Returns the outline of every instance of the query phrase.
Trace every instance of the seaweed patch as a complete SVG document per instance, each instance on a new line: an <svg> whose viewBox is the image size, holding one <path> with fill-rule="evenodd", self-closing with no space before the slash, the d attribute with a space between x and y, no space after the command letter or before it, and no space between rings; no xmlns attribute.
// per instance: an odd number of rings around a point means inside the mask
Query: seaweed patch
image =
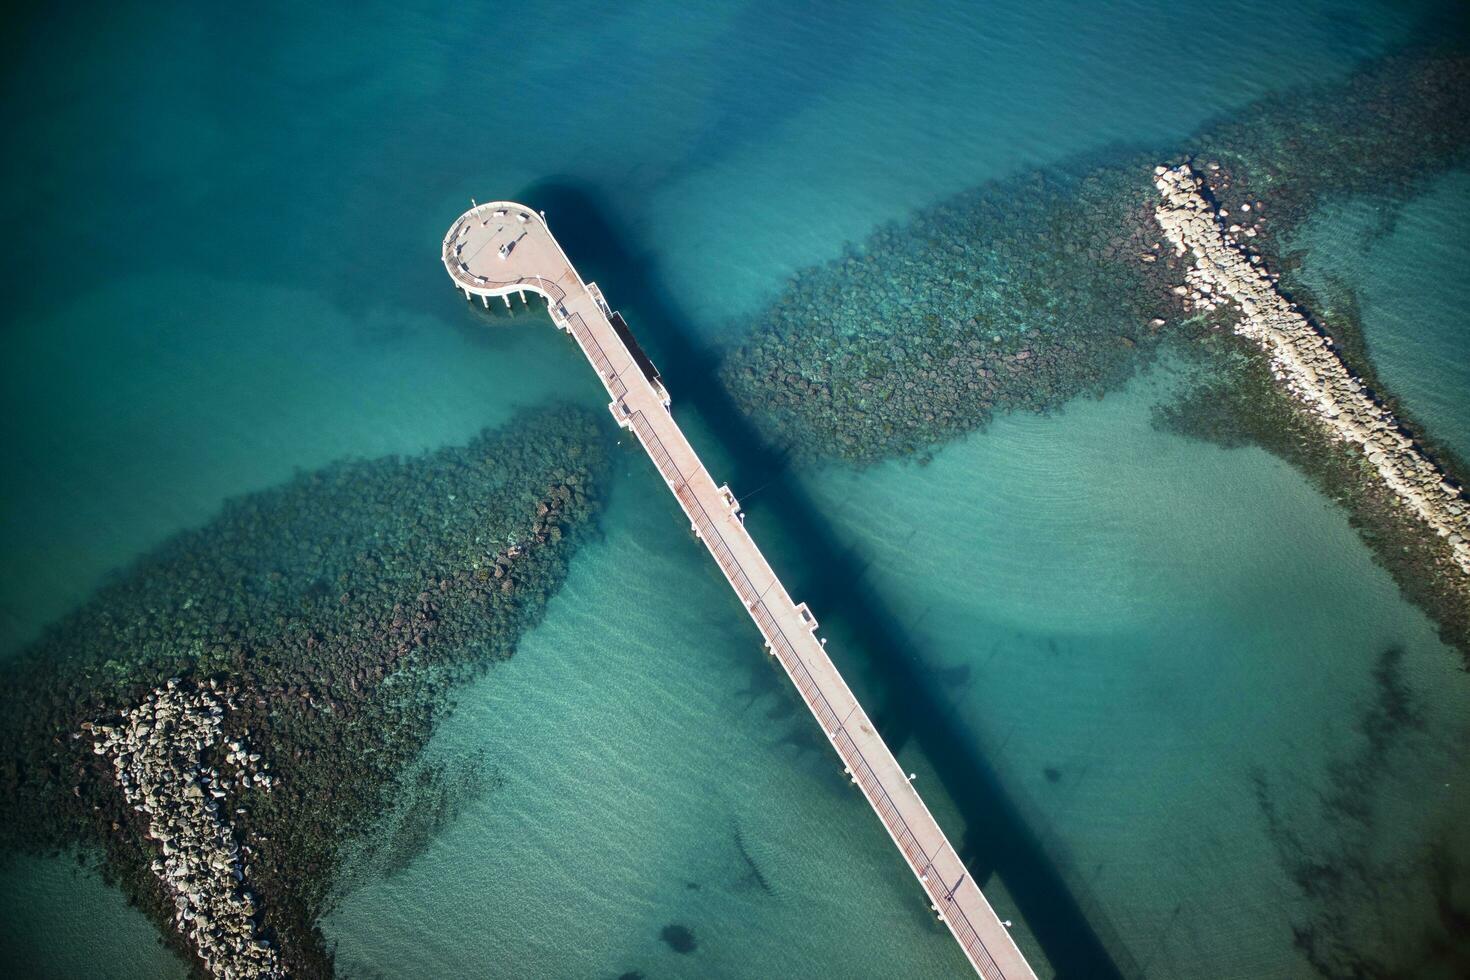
<svg viewBox="0 0 1470 980"><path fill-rule="evenodd" d="M1372 697L1356 718L1357 745L1328 765L1327 784L1310 797L1316 801L1289 808L1278 802L1272 782L1259 770L1250 774L1256 801L1284 872L1307 904L1290 925L1296 948L1315 972L1324 977L1386 978L1404 976L1463 976L1470 972L1470 933L1462 927L1470 918L1470 905L1463 896L1464 871L1449 844L1458 830L1442 826L1432 843L1409 855L1385 855L1375 832L1379 811L1389 797L1393 771L1401 754L1426 751L1423 712L1403 675L1403 651L1392 647L1381 654L1372 671Z"/></svg>
<svg viewBox="0 0 1470 980"><path fill-rule="evenodd" d="M675 952L682 954L690 954L696 950L697 944L693 931L689 927L675 923L664 926L660 933L661 940Z"/></svg>

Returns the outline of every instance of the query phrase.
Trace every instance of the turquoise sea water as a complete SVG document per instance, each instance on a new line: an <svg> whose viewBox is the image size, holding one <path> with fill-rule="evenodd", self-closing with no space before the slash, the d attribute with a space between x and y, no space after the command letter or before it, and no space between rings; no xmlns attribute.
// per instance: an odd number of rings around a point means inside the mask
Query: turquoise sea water
<svg viewBox="0 0 1470 980"><path fill-rule="evenodd" d="M1437 179L1426 193L1401 207L1370 198L1349 199L1324 210L1304 231L1300 243L1310 257L1306 267L1309 280L1318 288L1330 289L1335 282L1355 286L1369 332L1370 350L1385 380L1415 414L1431 424L1438 439L1465 460L1470 454L1470 344L1470 277L1470 243L1463 234L1469 219L1470 174L1457 170Z"/></svg>
<svg viewBox="0 0 1470 980"><path fill-rule="evenodd" d="M0 209L13 233L0 393L7 476L0 504L0 645L12 652L138 552L210 515L224 499L335 458L442 446L553 396L601 406L585 362L534 310L488 321L450 291L436 260L439 236L472 197L523 197L539 207L632 324L673 322L695 365L790 275L886 221L966 187L1036 166L1162 145L1263 95L1331 77L1414 37L1425 11L1401 4L1237 3L1214 4L1209 29L1181 24L1174 4L1006 4L644 5L611 11L578 3L403 10L402 5L268 10L131 5L29 23L9 41ZM1172 377L1167 365L1121 392L1050 418L1015 417L939 451L932 462L788 472L736 486L757 535L832 636L832 647L948 828L986 861L976 784L999 787L1040 861L1002 865L985 889L1039 965L1076 963L1089 933L1125 975L1285 977L1308 972L1291 930L1335 915L1375 952L1431 913L1420 879L1393 881L1438 842L1470 861L1462 830L1470 773L1453 752L1470 720L1470 682L1327 501L1284 464L1253 450L1223 451L1153 431L1147 410ZM326 924L344 976L947 976L964 963L678 516L645 460L630 451L620 459L601 538L577 555L568 584L515 657L466 691L431 750L447 759L484 756L497 775L409 867L384 878L366 867ZM1469 456L1463 241L1470 180L1451 173L1383 228L1373 201L1336 201L1305 232L1308 272L1354 281L1381 372L1445 441ZM143 977L183 973L115 894L60 862L24 861L0 877L4 943L25 975ZM1305 852L1384 872L1381 886L1307 900L1288 870ZM1364 752L1386 661L1423 722ZM744 473L739 453L680 400L701 378L669 373L670 392L717 476ZM769 499L808 499L825 525L796 528ZM697 948L681 955L659 938L670 923L692 929ZM1366 802L1366 823L1322 805L1346 792Z"/></svg>

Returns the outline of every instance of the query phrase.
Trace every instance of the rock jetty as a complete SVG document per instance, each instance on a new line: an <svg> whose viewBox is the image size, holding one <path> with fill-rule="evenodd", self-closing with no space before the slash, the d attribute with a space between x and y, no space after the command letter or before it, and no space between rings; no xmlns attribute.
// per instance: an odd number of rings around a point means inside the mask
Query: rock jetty
<svg viewBox="0 0 1470 980"><path fill-rule="evenodd" d="M1061 162L1054 168L986 183L880 229L832 262L802 270L749 321L747 335L724 355L719 379L768 442L802 459L864 463L928 453L1008 412L1058 410L1075 398L1112 392L1163 351L1189 365L1190 381L1156 411L1156 422L1179 434L1229 446L1255 444L1289 462L1343 509L1357 532L1409 598L1436 620L1442 639L1470 661L1470 581L1453 537L1425 534L1419 513L1370 468L1412 451L1444 472L1408 467L1393 477L1420 476L1415 493L1452 514L1462 503L1434 484L1470 486L1470 477L1374 376L1351 284L1338 282L1320 296L1303 277L1303 229L1325 203L1364 196L1382 204L1385 214L1419 194L1441 173L1470 163L1470 59L1461 48L1412 48L1366 63L1345 77L1260 100L1210 124L1177 146ZM1239 314L1234 300L1210 283L1209 301L1185 276L1194 259L1168 246L1155 214L1160 198L1150 172L1161 159L1175 164L1198 159L1206 197L1229 211L1223 229L1281 278L1279 292L1332 316L1335 359L1395 417L1369 416L1383 443L1375 460L1322 424L1272 372L1271 360L1254 341L1229 333Z"/></svg>
<svg viewBox="0 0 1470 980"><path fill-rule="evenodd" d="M1227 211L1215 206L1205 193L1203 181L1186 165L1155 168L1155 184L1162 198L1154 216L1180 257L1193 257L1180 292L1198 310L1213 310L1228 304L1239 313L1233 331L1257 344L1269 356L1274 376L1321 420L1337 439L1357 445L1384 482L1413 512L1449 545L1456 566L1470 576L1470 509L1459 487L1425 456L1397 420L1349 370L1334 349L1333 342L1279 291L1272 275L1260 267L1260 258L1243 246Z"/></svg>
<svg viewBox="0 0 1470 980"><path fill-rule="evenodd" d="M198 977L329 979L333 953L318 924L366 853L408 862L455 811L458 789L423 752L460 685L513 654L520 636L538 621L597 511L606 459L597 417L565 405L522 413L502 428L422 455L336 463L226 503L211 521L161 542L4 666L0 692L0 857L9 851L79 854L144 912ZM395 811L420 815L407 829L384 822Z"/></svg>
<svg viewBox="0 0 1470 980"><path fill-rule="evenodd" d="M207 760L218 752L223 736L222 720L229 695L219 696L217 682L204 689L186 690L175 677L124 714L119 725L90 725L95 754L109 757L127 802L147 817L148 836L160 852L150 865L174 902L174 926L192 944L206 970L222 980L284 977L275 949L257 933L255 897L245 888L242 853L226 814L247 790L270 791L271 780L259 756L241 738L230 742L224 756L225 773Z"/></svg>
<svg viewBox="0 0 1470 980"><path fill-rule="evenodd" d="M724 355L720 380L767 440L799 457L865 463L927 452L1010 411L1052 411L1081 396L1100 396L1123 385L1165 345L1177 349L1210 330L1184 321L1185 302L1170 289L1183 275L1179 257L1159 246L1155 190L1148 175L1163 148L1065 161L1055 167L985 183L879 229L833 261L799 271L748 323L748 335ZM1414 51L1378 60L1339 80L1255 103L1189 138L1179 149L1212 164L1211 183L1229 191L1236 225L1263 253L1282 259L1294 251L1293 235L1328 196L1338 199L1358 194L1399 202L1420 191L1435 174L1464 163L1470 154L1470 59L1459 52ZM1278 271L1291 278L1291 263L1278 260ZM1255 202L1269 198L1268 222Z"/></svg>

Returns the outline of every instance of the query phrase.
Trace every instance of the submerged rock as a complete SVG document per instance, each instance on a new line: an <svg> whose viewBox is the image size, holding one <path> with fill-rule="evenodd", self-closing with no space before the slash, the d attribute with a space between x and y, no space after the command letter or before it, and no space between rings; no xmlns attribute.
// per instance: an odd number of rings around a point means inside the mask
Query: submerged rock
<svg viewBox="0 0 1470 980"><path fill-rule="evenodd" d="M1180 326L1190 308L1181 257L1164 247L1154 218L1153 155L1141 154L1086 171L1048 171L984 185L919 212L907 222L882 227L838 260L799 273L752 323L748 340L727 356L721 374L739 404L762 426L768 439L804 457L870 461L909 454L984 426L997 411L1053 409L1082 394L1100 394L1125 382ZM1465 157L1470 141L1470 58L1422 53L1385 59L1340 82L1260 102L1185 144L1203 164L1227 216L1238 208L1240 232L1255 253L1276 248L1325 194L1402 194Z"/></svg>
<svg viewBox="0 0 1470 980"><path fill-rule="evenodd" d="M862 462L908 454L982 426L996 413L1017 409L1046 411L1082 394L1096 395L1125 381L1157 348L1161 336L1148 324L1168 302L1168 289L1182 273L1173 259L1159 254L1157 228L1152 222L1152 191L1142 157L1136 167L1098 171L1079 178L1053 172L985 186L920 213L908 224L886 226L841 260L799 275L758 321L747 343L728 357L722 373L738 402L764 427L767 437L806 457L832 456Z"/></svg>
<svg viewBox="0 0 1470 980"><path fill-rule="evenodd" d="M1467 474L1446 453L1419 453L1429 434L1417 426L1412 441L1388 415L1364 409L1340 418L1350 400L1285 411L1273 389L1259 385L1255 361L1240 349L1220 357L1218 339L1243 317L1251 322L1273 310L1296 260L1284 249L1323 197L1368 194L1388 202L1403 200L1434 175L1470 159L1470 58L1459 52L1416 51L1383 59L1340 81L1264 100L1211 127L1182 146L1208 186L1209 220L1262 293L1198 274L1192 255L1167 246L1154 215L1158 193L1150 181L1169 172L1150 157L1125 158L1083 173L1047 172L993 183L962 194L879 231L838 261L801 272L754 322L747 342L727 355L721 373L732 394L772 441L805 458L837 458L862 463L915 453L984 426L995 413L1020 409L1042 411L1121 385L1166 344L1189 359L1208 357L1215 367L1213 385L1184 411L1196 424L1175 430L1257 442L1299 466L1343 506L1376 556L1470 662L1470 600L1465 593ZM1407 415L1373 375L1360 338L1346 379L1330 361L1302 367L1298 388L1326 370L1345 397L1355 382L1400 421ZM1322 416L1367 450L1356 463L1336 456ZM1202 419L1211 401L1231 407L1229 426Z"/></svg>
<svg viewBox="0 0 1470 980"><path fill-rule="evenodd" d="M662 929L660 935L662 940L674 951L681 954L688 954L694 952L697 946L693 931L689 927L676 923L667 925Z"/></svg>
<svg viewBox="0 0 1470 980"><path fill-rule="evenodd" d="M145 911L201 974L331 976L331 959L315 923L332 895L345 845L367 834L399 793L456 684L511 654L521 633L538 619L592 515L605 462L594 422L583 412L567 409L525 414L504 429L423 456L337 464L228 503L209 525L177 535L133 565L6 667L0 715L0 839L6 847L45 851L81 845L103 853L102 871Z"/></svg>

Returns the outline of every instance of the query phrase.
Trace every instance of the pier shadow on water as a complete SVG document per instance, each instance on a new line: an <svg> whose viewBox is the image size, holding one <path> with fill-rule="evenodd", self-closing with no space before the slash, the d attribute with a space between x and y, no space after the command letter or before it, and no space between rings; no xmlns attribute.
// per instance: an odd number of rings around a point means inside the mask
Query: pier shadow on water
<svg viewBox="0 0 1470 980"><path fill-rule="evenodd" d="M720 475L735 489L763 487L761 506L784 538L792 542L801 567L783 569L783 578L822 618L842 620L850 628L852 656L866 660L885 695L872 714L894 752L913 739L965 819L967 832L956 845L971 874L982 884L998 873L1046 956L1061 978L1106 978L1139 972L1113 956L1127 956L1120 942L1105 944L1034 832L1025 824L970 730L956 717L952 708L932 694L932 682L900 622L865 579L863 565L796 480L779 478L790 467L786 452L767 443L735 405L719 376L720 351L698 346L691 338L676 298L661 284L656 259L608 221L596 189L556 177L525 188L517 199L547 213L553 232L585 278L599 282L613 307L628 310L633 331L667 379L676 407L692 408L730 459L730 471Z"/></svg>

